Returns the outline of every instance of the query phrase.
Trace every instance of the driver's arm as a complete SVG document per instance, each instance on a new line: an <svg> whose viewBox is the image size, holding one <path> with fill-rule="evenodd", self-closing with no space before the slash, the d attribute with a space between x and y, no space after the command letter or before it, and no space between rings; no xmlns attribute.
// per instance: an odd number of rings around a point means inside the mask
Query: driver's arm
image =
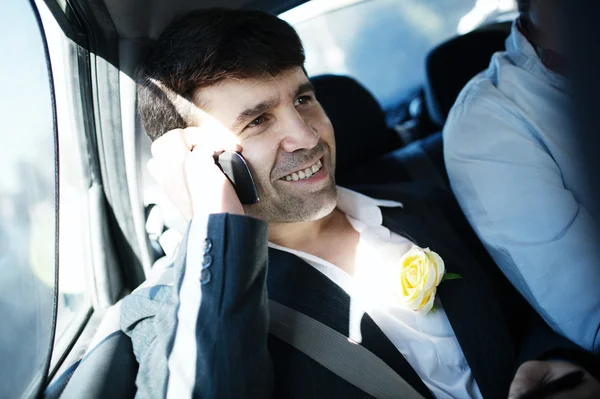
<svg viewBox="0 0 600 399"><path fill-rule="evenodd" d="M561 171L547 148L529 132L527 125L514 112L483 96L470 96L464 103L456 102L444 130L445 159L453 190L466 216L486 248L507 277L553 329L588 350L600 354L600 297L597 292L600 282L598 225L585 207L564 183Z"/></svg>

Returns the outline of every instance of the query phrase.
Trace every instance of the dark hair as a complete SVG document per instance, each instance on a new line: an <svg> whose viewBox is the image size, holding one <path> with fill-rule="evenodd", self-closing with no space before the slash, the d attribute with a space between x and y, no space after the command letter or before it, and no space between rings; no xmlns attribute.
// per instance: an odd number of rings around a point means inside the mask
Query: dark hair
<svg viewBox="0 0 600 399"><path fill-rule="evenodd" d="M192 103L194 93L198 88L207 87L226 79L242 79L276 75L295 67L303 67L305 56L301 41L296 32L289 24L273 15L258 11L244 11L215 8L192 12L169 26L151 49L136 71L138 107L144 128L153 141L171 129L188 127L194 123L193 109L177 100L178 95Z"/></svg>

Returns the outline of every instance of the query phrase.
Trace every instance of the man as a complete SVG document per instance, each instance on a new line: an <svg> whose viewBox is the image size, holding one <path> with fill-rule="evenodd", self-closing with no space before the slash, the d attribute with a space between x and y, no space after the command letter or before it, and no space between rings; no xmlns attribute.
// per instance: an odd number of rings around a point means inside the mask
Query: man
<svg viewBox="0 0 600 399"><path fill-rule="evenodd" d="M594 215L591 191L580 164L581 150L570 119L574 114L567 80L568 62L561 26L559 7L567 4L556 0L520 1L521 16L514 24L506 43L506 51L494 55L488 69L475 77L462 91L450 113L444 132L445 161L453 190L463 210L477 234L505 275L553 329L588 350L600 353L600 260L598 215Z"/></svg>
<svg viewBox="0 0 600 399"><path fill-rule="evenodd" d="M301 43L293 28L277 18L260 12L213 10L192 13L165 31L139 69L139 109L146 130L154 141L149 169L187 218L193 218L173 267L126 298L122 305L122 329L131 336L140 367L137 380L138 397L283 398L348 398L369 396L355 383L335 372L357 360L340 357L331 369L279 336L269 335L270 300L325 324L327 331L343 335L344 351L358 344L385 363L406 382L409 392L424 397L506 397L517 367L526 361L513 381L512 394L517 395L574 370L593 370L596 359L550 331L528 306L508 309L510 292L501 292L454 233L435 201L446 194L423 186L363 187L363 194L336 187L334 178L336 151L332 125L315 97L314 90L303 69L304 57ZM242 205L212 156L226 150L242 152L250 167L261 199L256 205ZM586 371L584 383L568 394L599 392L597 379ZM463 278L442 283L436 291L445 261L445 269ZM413 301L400 302L401 295L388 295L399 290L416 293ZM434 253L414 247L415 242L440 254L443 262ZM395 273L408 261L407 274ZM437 310L422 315L435 303ZM374 379L365 368L365 379Z"/></svg>

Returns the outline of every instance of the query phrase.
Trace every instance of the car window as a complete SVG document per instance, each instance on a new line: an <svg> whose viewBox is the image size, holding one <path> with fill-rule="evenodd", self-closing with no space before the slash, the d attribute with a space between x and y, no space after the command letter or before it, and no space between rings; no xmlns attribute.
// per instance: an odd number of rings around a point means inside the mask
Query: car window
<svg viewBox="0 0 600 399"><path fill-rule="evenodd" d="M0 65L0 117L2 121L0 132L0 260L0 319L2 323L0 336L0 398L32 397L45 375L52 338L54 311L56 259L57 217L55 149L52 96L43 41L33 9L26 0L4 0L0 6L0 51L2 58Z"/></svg>
<svg viewBox="0 0 600 399"><path fill-rule="evenodd" d="M38 23L36 11L28 1L6 0L0 6L0 51L3 56L0 65L0 116L3 123L0 132L0 279L0 318L3 326L0 330L0 397L34 397L40 384L62 358L79 332L91 309L91 300L86 278L92 266L89 242L89 218L87 214L87 176L85 147L81 145L82 125L77 74L73 70L77 57L77 47L64 36L43 2L37 4L44 19L43 32ZM48 60L44 47L46 41L50 56Z"/></svg>
<svg viewBox="0 0 600 399"><path fill-rule="evenodd" d="M498 14L516 10L515 0L319 0L313 0L280 15L282 19L287 20L298 32L305 46L307 71L311 76L328 73L348 75L354 77L374 94L384 109L392 109L424 81L425 59L429 51L438 44L459 33L465 33Z"/></svg>
<svg viewBox="0 0 600 399"><path fill-rule="evenodd" d="M90 247L90 224L88 198L88 189L90 185L87 150L85 143L84 124L81 98L80 79L78 72L78 52L83 50L64 34L54 17L43 1L36 1L42 21L49 52L54 86L57 118L59 151L59 254L58 277L58 304L55 339L51 366L52 370L68 348L91 309L91 297L87 282L92 273L92 255Z"/></svg>

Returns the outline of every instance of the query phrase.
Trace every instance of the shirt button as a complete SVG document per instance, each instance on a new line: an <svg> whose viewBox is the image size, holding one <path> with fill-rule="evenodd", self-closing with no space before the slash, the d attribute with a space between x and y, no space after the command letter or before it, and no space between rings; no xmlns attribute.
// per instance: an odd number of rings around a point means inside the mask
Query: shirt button
<svg viewBox="0 0 600 399"><path fill-rule="evenodd" d="M206 238L204 241L203 246L204 253L206 254L210 252L212 248L213 244L211 239L210 238Z"/></svg>
<svg viewBox="0 0 600 399"><path fill-rule="evenodd" d="M211 279L211 272L208 270L205 269L201 271L200 281L201 285L205 285L209 283Z"/></svg>
<svg viewBox="0 0 600 399"><path fill-rule="evenodd" d="M202 268L205 269L209 268L212 264L212 256L207 254L208 255L204 255L203 261Z"/></svg>

